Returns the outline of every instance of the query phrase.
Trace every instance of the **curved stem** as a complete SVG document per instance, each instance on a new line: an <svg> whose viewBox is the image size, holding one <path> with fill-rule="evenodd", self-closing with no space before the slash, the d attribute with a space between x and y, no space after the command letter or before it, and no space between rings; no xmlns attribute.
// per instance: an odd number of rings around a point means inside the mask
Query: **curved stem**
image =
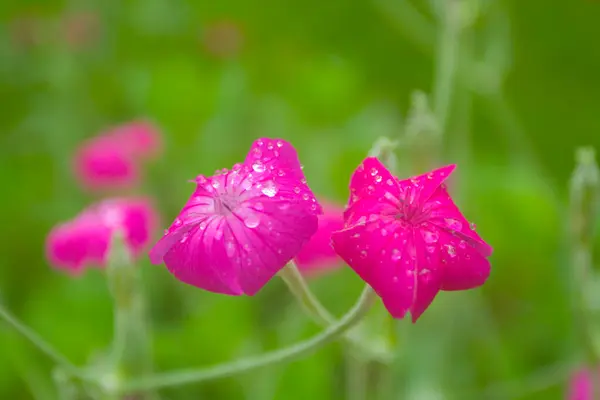
<svg viewBox="0 0 600 400"><path fill-rule="evenodd" d="M86 377L82 370L73 364L63 355L55 349L30 328L20 321L0 303L0 316L10 325L33 344L43 353L70 374L79 378L86 379Z"/></svg>
<svg viewBox="0 0 600 400"><path fill-rule="evenodd" d="M280 271L279 275L288 287L290 291L301 305L307 315L316 323L324 327L329 326L335 322L335 318L323 305L310 289L305 279L298 269L294 261L290 261L286 267ZM371 358L383 363L389 363L393 360L390 355L384 352L369 348L361 338L353 332L346 332L344 340L355 349Z"/></svg>
<svg viewBox="0 0 600 400"><path fill-rule="evenodd" d="M195 383L227 377L233 375L247 372L264 366L291 361L307 355L333 341L361 320L368 312L374 299L374 293L370 286L366 285L359 299L349 312L336 323L330 326L319 334L309 339L285 348L260 355L196 370L169 372L143 378L126 383L120 388L120 392L127 393L142 390L158 389L157 388Z"/></svg>

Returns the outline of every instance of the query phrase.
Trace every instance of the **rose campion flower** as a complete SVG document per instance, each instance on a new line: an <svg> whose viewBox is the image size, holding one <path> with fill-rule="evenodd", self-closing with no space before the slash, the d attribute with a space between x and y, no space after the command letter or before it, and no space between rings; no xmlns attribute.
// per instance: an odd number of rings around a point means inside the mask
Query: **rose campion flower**
<svg viewBox="0 0 600 400"><path fill-rule="evenodd" d="M73 275L78 275L87 267L105 267L107 260L109 244L113 233L120 229L124 236L126 245L131 252L132 256L137 257L150 241L153 230L157 224L157 216L149 200L142 198L114 198L105 200L91 206L73 219L55 227L48 236L46 243L46 254L52 265Z"/></svg>
<svg viewBox="0 0 600 400"><path fill-rule="evenodd" d="M319 223L317 232L312 237L304 246L295 258L295 261L299 269L303 274L310 275L326 271L341 265L341 260L331 245L331 236L333 232L344 228L344 223L343 216L344 208L334 203L320 201L323 208L323 214L319 215Z"/></svg>
<svg viewBox="0 0 600 400"><path fill-rule="evenodd" d="M85 141L75 154L74 165L77 178L84 187L94 190L127 188L136 185L139 179L139 169L138 164L139 160L151 158L159 152L161 146L160 137L156 129L148 123L143 121L125 124L117 127L108 132Z"/></svg>
<svg viewBox="0 0 600 400"><path fill-rule="evenodd" d="M404 180L393 177L377 158L369 157L354 172L350 185L351 195L347 209L344 214L345 228L332 234L333 247L355 272L377 292L387 309L394 318L403 318L409 310L414 323L430 304L440 290L465 290L480 286L488 279L491 265L487 259L493 249L481 239L454 204L442 182L454 171L455 165L446 166L423 175Z"/></svg>
<svg viewBox="0 0 600 400"><path fill-rule="evenodd" d="M571 378L569 385L569 389L567 397L568 400L593 400L593 385L591 373L588 369L581 369L574 374Z"/></svg>
<svg viewBox="0 0 600 400"><path fill-rule="evenodd" d="M243 163L234 165L231 171L225 169L217 172L213 177L198 176L195 180L197 187L177 217L161 239L150 252L151 261L156 264L164 262L171 273L183 282L208 291L230 295L254 295L282 268L295 256L316 231L321 208L307 184L296 152L292 145L283 139L257 139Z"/></svg>

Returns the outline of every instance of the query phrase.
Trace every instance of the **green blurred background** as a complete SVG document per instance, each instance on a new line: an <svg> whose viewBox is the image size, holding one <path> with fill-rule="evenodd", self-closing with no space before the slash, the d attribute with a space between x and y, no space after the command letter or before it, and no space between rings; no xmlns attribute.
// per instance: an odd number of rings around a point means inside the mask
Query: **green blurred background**
<svg viewBox="0 0 600 400"><path fill-rule="evenodd" d="M164 133L165 156L148 166L143 192L156 198L166 228L193 189L187 180L242 160L253 139L260 136L283 137L296 145L312 188L321 198L345 202L349 176L379 136L402 137L413 90L432 91L438 57L439 3L435 0L275 1L249 2L238 0L202 1L176 0L28 1L4 0L0 4L0 177L2 184L0 246L0 300L79 365L110 343L112 330L111 300L101 271L93 270L77 280L51 270L44 257L44 238L55 223L71 218L95 198L79 189L70 168L71 156L81 141L115 125L139 118L151 118ZM369 366L371 388L367 399L561 399L567 389L564 368L580 358L570 307L568 239L568 185L577 145L600 145L600 51L600 2L589 0L463 0L457 77L444 138L442 162L458 163L453 193L468 219L476 223L479 232L494 248L492 277L482 289L464 293L441 293L417 325L400 322L394 340L397 360L391 368ZM276 348L318 332L277 279L254 298L232 298L203 292L179 283L163 268L142 259L153 326L157 370L205 365ZM353 399L343 345L334 344L303 360L224 380L162 391L165 399ZM0 399L54 399L50 363L9 327L0 323ZM359 294L361 283L348 267L310 282L325 304L339 316ZM408 145L399 150L399 161L416 159ZM371 328L388 337L389 324L382 323ZM409 174L408 163L401 163L403 174Z"/></svg>

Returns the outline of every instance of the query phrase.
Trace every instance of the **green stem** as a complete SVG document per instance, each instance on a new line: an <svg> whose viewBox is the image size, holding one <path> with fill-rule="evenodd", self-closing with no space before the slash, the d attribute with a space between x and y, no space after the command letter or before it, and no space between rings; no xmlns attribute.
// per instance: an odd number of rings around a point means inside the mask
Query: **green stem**
<svg viewBox="0 0 600 400"><path fill-rule="evenodd" d="M305 312L314 322L323 327L329 326L335 322L335 318L323 305L311 290L306 281L294 262L290 261L286 267L280 271L279 275L285 283ZM391 356L387 353L373 349L367 347L363 339L353 332L347 332L343 339L358 352L370 358L386 364L391 362Z"/></svg>
<svg viewBox="0 0 600 400"><path fill-rule="evenodd" d="M365 359L358 358L351 352L347 352L345 360L346 372L346 400L364 400L368 399L368 363Z"/></svg>
<svg viewBox="0 0 600 400"><path fill-rule="evenodd" d="M352 309L337 322L312 338L298 343L285 348L260 355L196 370L169 372L130 381L120 388L120 392L125 393L162 388L163 387L176 386L223 378L237 374L249 372L255 369L278 363L289 362L307 355L313 352L327 344L336 340L345 332L359 322L368 312L375 298L374 293L370 286L366 285L359 299Z"/></svg>
<svg viewBox="0 0 600 400"><path fill-rule="evenodd" d="M441 24L437 48L435 79L433 89L433 105L441 135L445 134L457 72L457 58L459 50L460 38L460 4L455 0L447 0L441 2L443 10L440 20Z"/></svg>
<svg viewBox="0 0 600 400"><path fill-rule="evenodd" d="M84 379L88 379L82 370L73 364L63 355L55 349L30 328L20 321L7 310L4 305L0 304L0 316L10 325L23 336L27 339L49 358L62 367L67 372L72 375Z"/></svg>

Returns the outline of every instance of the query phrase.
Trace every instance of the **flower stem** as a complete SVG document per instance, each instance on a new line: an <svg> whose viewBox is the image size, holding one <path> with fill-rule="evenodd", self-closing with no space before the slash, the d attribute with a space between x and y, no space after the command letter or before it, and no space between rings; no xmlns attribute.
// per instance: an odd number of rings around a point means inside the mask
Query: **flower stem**
<svg viewBox="0 0 600 400"><path fill-rule="evenodd" d="M87 379L87 377L82 370L73 364L63 355L55 349L30 328L16 318L5 306L0 303L0 317L1 317L18 332L27 339L49 358L59 365L68 373L76 377L83 379Z"/></svg>
<svg viewBox="0 0 600 400"><path fill-rule="evenodd" d="M445 132L455 83L455 79L457 72L457 62L460 40L460 4L455 0L448 0L440 2L442 9L440 20L441 24L439 35L436 59L435 79L433 89L433 101L434 111L436 115L439 129L442 136Z"/></svg>
<svg viewBox="0 0 600 400"><path fill-rule="evenodd" d="M595 324L593 311L590 305L590 293L597 287L593 285L595 279L592 258L592 249L594 237L595 220L598 215L600 199L600 171L596 163L594 150L590 148L582 148L577 151L577 165L571 180L571 216L572 266L574 270L576 287L574 289L575 297L575 312L581 337L582 345L590 370L595 372L600 360L600 348L597 338L597 328ZM594 372L592 378L594 398L600 398L600 377Z"/></svg>
<svg viewBox="0 0 600 400"><path fill-rule="evenodd" d="M120 388L120 392L125 393L155 389L163 387L176 386L223 378L237 374L248 372L255 369L279 363L288 362L306 356L327 344L336 340L345 332L356 324L367 314L375 298L374 293L370 286L366 285L357 303L337 322L327 328L319 334L309 339L288 347L260 355L196 370L186 370L159 374L131 381Z"/></svg>
<svg viewBox="0 0 600 400"><path fill-rule="evenodd" d="M322 304L309 287L306 281L294 262L290 261L286 267L280 271L279 275L285 283L305 312L314 322L324 327L329 326L335 322L335 318ZM347 332L344 339L353 349L368 357L383 363L388 363L392 361L390 355L384 352L369 348L365 344L366 342L353 332Z"/></svg>

